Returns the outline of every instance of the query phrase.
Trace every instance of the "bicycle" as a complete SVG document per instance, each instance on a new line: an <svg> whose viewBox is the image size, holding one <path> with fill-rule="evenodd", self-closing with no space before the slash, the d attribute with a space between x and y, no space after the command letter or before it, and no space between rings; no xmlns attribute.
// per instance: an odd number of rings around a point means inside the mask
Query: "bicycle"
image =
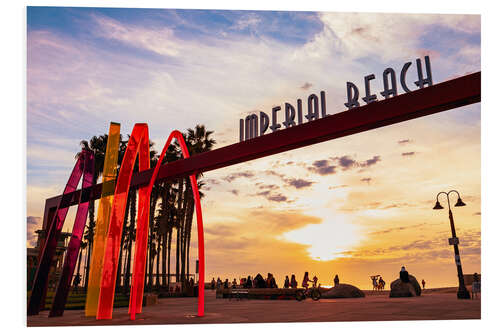
<svg viewBox="0 0 500 333"><path fill-rule="evenodd" d="M296 292L295 296L297 300L299 302L306 299L307 297L311 297L314 301L318 301L321 297L321 294L319 286L314 288L314 286L310 288L306 290L307 289L298 289Z"/></svg>

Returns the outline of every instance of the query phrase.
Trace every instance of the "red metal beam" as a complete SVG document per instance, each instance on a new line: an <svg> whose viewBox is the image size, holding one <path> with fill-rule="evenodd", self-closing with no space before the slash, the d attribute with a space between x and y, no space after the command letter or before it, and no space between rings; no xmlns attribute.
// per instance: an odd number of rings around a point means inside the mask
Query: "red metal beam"
<svg viewBox="0 0 500 333"><path fill-rule="evenodd" d="M162 165L159 172L158 180L173 179L195 173L204 172L255 159L325 141L369 130L479 102L481 98L481 71L472 74L457 78L385 100L372 103L353 109L335 114L324 118L255 138L196 155L189 158ZM46 204L46 210L57 206L59 200L63 200L61 207L77 204L81 190L63 196L59 196L47 199ZM137 188L147 186L154 170L150 169L133 175L131 183L131 187ZM98 184L88 193L83 192L81 201L100 198L102 184Z"/></svg>

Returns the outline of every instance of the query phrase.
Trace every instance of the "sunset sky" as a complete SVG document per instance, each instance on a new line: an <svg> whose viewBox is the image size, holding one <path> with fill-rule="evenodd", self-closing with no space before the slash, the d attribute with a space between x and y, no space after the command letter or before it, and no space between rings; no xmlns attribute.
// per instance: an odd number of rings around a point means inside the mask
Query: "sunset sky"
<svg viewBox="0 0 500 333"><path fill-rule="evenodd" d="M219 148L239 141L239 119L258 110L271 114L271 108L325 90L329 115L346 110L346 81L354 82L364 95L364 76L373 73L372 90L381 99L382 73L386 67L393 67L398 75L405 62L412 61L407 81L416 81L415 59L430 55L434 84L481 70L480 15L460 15L354 14L350 13L68 8L28 7L27 15L27 246L33 246L36 239L33 231L40 228L45 199L61 193L74 164L80 140L107 133L110 121L121 123L122 134L129 134L136 122L146 122L156 150L161 150L170 132L175 129L184 130L201 123L213 132ZM300 280L306 270L317 276L322 284L331 286L334 274L339 274L340 281L364 288L370 288L369 275L381 274L387 282L394 281L402 264L420 280L424 278L430 287L455 286L457 282L453 250L448 244L450 229L446 210L432 211L438 191L458 190L467 206L453 209L465 274L481 271L481 127L480 103L469 106L291 151L205 173L203 212L205 223L207 281L213 277L230 278L273 272L281 286L286 275L295 274ZM68 218L63 231L71 231L72 219ZM190 254L197 253L195 240Z"/></svg>

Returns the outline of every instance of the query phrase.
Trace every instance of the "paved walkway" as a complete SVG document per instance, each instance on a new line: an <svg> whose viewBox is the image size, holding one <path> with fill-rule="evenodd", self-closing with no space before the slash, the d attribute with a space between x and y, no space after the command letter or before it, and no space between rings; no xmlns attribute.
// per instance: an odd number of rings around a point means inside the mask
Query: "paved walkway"
<svg viewBox="0 0 500 333"><path fill-rule="evenodd" d="M205 317L200 318L196 316L197 298L165 298L159 300L159 304L143 308L143 313L137 315L136 321L129 321L128 308L121 308L115 309L112 320L104 320L98 321L94 318L85 318L83 310L75 310L65 311L64 316L56 318L48 318L48 311L43 311L37 316L28 317L28 326L106 325L115 325L178 324L223 323L310 322L357 321L423 320L470 319L480 319L480 300L458 300L455 293L434 293L427 291L420 297L408 298L389 298L387 292L381 293L368 293L367 297L355 299L323 299L316 302L309 299L300 303L294 300L243 300L215 299L215 291L207 290L205 300Z"/></svg>

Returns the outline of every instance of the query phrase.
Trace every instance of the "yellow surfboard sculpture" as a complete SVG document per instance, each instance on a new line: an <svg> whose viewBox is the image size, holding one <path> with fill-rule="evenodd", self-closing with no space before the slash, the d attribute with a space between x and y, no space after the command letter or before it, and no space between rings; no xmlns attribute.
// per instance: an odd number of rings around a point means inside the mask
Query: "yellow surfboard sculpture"
<svg viewBox="0 0 500 333"><path fill-rule="evenodd" d="M103 168L102 180L103 184L101 198L99 204L93 244L91 256L88 286L86 299L85 312L85 316L96 316L98 306L100 282L102 272L105 243L107 235L115 187L118 156L120 135L120 124L111 122L110 126Z"/></svg>

